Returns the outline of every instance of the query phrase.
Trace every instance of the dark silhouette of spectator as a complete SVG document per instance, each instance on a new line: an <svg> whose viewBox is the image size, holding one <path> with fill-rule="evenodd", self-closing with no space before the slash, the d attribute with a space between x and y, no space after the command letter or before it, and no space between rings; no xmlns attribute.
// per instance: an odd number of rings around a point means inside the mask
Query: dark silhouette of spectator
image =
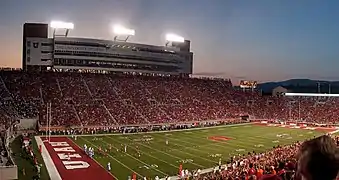
<svg viewBox="0 0 339 180"><path fill-rule="evenodd" d="M305 142L301 145L298 156L299 160L298 161L297 171L297 175L300 180L335 180L338 174L339 168L339 156L337 147L334 140L330 137L326 135L313 139Z"/></svg>

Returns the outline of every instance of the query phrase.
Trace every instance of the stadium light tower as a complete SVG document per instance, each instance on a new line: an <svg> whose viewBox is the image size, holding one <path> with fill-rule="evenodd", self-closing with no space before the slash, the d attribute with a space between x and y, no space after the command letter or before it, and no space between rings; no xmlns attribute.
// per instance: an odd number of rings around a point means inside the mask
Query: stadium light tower
<svg viewBox="0 0 339 180"><path fill-rule="evenodd" d="M74 29L74 24L70 22L56 21L51 21L50 26L52 29L53 27L53 39L56 36L62 36L67 37L68 33L69 33L69 31ZM61 30L59 29L65 30L65 33L61 34L57 34L57 30Z"/></svg>
<svg viewBox="0 0 339 180"><path fill-rule="evenodd" d="M127 28L121 25L114 25L113 28L113 33L115 34L114 41L122 41L126 42L130 36L134 36L135 34L135 30L133 29ZM122 39L118 39L120 35L121 38L121 36L125 36L127 38Z"/></svg>
<svg viewBox="0 0 339 180"><path fill-rule="evenodd" d="M173 43L174 42L180 43L184 43L185 40L184 37L171 33L167 33L169 34L166 34L165 39L166 37L166 46L167 46Z"/></svg>

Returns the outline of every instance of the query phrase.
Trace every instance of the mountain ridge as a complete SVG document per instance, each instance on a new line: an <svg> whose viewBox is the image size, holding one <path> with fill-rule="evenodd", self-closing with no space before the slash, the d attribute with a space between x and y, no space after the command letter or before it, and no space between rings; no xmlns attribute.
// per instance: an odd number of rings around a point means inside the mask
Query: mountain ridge
<svg viewBox="0 0 339 180"><path fill-rule="evenodd" d="M257 87L265 92L271 92L272 90L273 89L279 86L284 86L286 87L290 86L311 87L316 87L319 85L316 83L320 83L321 86L329 86L329 84L332 86L339 86L339 81L331 81L321 80L303 79L289 79L289 80L273 82L269 82L258 84L258 86Z"/></svg>

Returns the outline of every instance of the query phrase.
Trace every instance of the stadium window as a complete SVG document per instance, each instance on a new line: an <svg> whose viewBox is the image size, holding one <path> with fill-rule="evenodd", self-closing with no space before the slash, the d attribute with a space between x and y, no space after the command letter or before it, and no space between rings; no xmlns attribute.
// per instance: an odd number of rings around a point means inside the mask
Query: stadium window
<svg viewBox="0 0 339 180"><path fill-rule="evenodd" d="M29 47L31 46L31 41L27 41L27 42L26 46Z"/></svg>
<svg viewBox="0 0 339 180"><path fill-rule="evenodd" d="M30 55L30 49L27 49L27 55Z"/></svg>
<svg viewBox="0 0 339 180"><path fill-rule="evenodd" d="M41 43L41 46L51 46L53 44L51 43Z"/></svg>
<svg viewBox="0 0 339 180"><path fill-rule="evenodd" d="M30 57L27 57L27 62L30 62Z"/></svg>
<svg viewBox="0 0 339 180"><path fill-rule="evenodd" d="M41 53L48 54L48 53L52 53L52 51L41 51Z"/></svg>

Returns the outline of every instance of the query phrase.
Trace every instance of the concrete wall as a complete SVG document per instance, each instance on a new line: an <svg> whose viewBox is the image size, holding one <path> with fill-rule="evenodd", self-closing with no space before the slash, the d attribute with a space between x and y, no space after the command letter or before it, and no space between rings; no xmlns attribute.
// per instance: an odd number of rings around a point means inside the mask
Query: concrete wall
<svg viewBox="0 0 339 180"><path fill-rule="evenodd" d="M3 180L14 180L18 179L18 173L17 173L18 171L17 166L0 166L0 179Z"/></svg>
<svg viewBox="0 0 339 180"><path fill-rule="evenodd" d="M35 129L37 125L37 119L20 119L20 123L18 124L17 125L18 130L29 129Z"/></svg>

